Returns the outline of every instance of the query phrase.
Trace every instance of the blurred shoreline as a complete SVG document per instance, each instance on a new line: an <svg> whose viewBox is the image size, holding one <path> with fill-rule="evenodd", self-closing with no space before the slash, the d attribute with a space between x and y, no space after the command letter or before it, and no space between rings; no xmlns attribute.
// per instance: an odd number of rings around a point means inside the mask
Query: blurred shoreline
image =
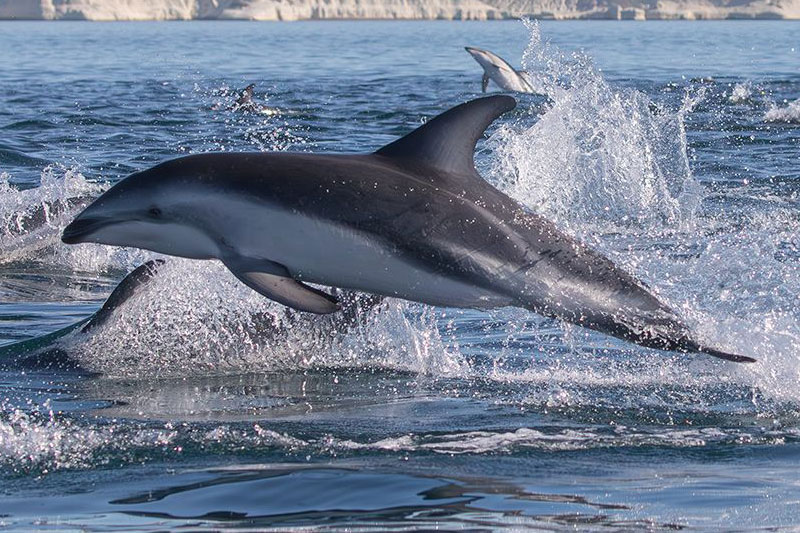
<svg viewBox="0 0 800 533"><path fill-rule="evenodd" d="M546 20L761 20L800 19L800 0L384 0L143 0L136 2L121 0L16 0L0 2L0 20L83 20L98 21L197 20L250 20L273 21L322 20L505 20L529 17Z"/></svg>

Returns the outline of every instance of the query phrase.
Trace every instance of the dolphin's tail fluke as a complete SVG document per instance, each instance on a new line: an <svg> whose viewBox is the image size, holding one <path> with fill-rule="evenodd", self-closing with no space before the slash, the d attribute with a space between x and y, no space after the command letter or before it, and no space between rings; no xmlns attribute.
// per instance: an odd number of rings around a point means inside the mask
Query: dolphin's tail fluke
<svg viewBox="0 0 800 533"><path fill-rule="evenodd" d="M751 363L758 361L756 359L746 356L728 353L705 346L695 341L687 339L680 343L680 349L681 351L701 353L729 361Z"/></svg>

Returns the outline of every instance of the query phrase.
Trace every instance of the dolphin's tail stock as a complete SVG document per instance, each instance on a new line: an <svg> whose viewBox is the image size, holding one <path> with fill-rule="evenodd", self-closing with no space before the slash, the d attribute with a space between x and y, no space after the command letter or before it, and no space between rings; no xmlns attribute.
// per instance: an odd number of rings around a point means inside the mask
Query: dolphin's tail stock
<svg viewBox="0 0 800 533"><path fill-rule="evenodd" d="M688 326L672 312L662 304L658 304L660 308L654 313L643 312L635 316L627 316L623 313L616 314L610 321L608 315L599 315L583 314L579 320L572 320L567 316L560 317L585 327L649 348L682 353L699 353L734 362L743 363L752 363L758 361L753 358L716 349L694 339Z"/></svg>
<svg viewBox="0 0 800 533"><path fill-rule="evenodd" d="M687 352L693 352L705 354L722 359L735 362L753 363L757 361L756 359L746 356L728 353L723 351L708 347L691 339L685 338L678 342L678 351Z"/></svg>
<svg viewBox="0 0 800 533"><path fill-rule="evenodd" d="M651 331L644 335L633 333L629 330L618 337L620 337L640 345L651 348L682 353L701 353L729 361L743 363L752 363L757 361L756 359L746 356L726 352L709 347L703 343L693 340L688 334L688 332L682 324L676 322L676 325L682 329L683 331L677 335L673 335L678 331L672 330L669 334L665 331L656 332Z"/></svg>
<svg viewBox="0 0 800 533"><path fill-rule="evenodd" d="M683 353L701 353L729 361L743 363L754 363L756 359L746 356L726 352L712 348L703 343L694 340L687 326L674 316L661 319L658 324L651 324L651 327L642 329L627 329L620 337L640 345L661 350Z"/></svg>
<svg viewBox="0 0 800 533"><path fill-rule="evenodd" d="M662 315L658 321L645 328L630 328L620 336L643 346L668 351L683 353L701 353L729 361L743 363L749 363L756 362L756 359L746 356L726 352L712 348L703 343L694 340L688 327L674 315L666 317Z"/></svg>

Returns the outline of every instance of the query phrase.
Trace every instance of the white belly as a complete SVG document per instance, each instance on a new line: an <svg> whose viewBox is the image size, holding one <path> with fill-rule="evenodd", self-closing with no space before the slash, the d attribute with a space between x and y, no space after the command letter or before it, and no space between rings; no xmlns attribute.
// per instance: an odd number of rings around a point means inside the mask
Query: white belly
<svg viewBox="0 0 800 533"><path fill-rule="evenodd" d="M264 258L284 265L295 278L314 283L396 297L441 306L489 308L510 305L510 299L454 278L432 273L406 259L391 246L346 227L276 209L268 209L262 206L255 209L251 208L244 210L241 206L236 212L250 212L250 216L238 226L233 244L239 253L247 257Z"/></svg>

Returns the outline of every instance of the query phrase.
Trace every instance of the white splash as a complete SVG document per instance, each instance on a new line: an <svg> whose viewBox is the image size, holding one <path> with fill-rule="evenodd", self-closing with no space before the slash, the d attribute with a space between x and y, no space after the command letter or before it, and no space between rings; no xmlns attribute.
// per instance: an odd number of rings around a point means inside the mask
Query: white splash
<svg viewBox="0 0 800 533"><path fill-rule="evenodd" d="M448 347L436 327L434 310L389 299L361 316L356 324L348 325L338 314L324 317L295 312L265 298L242 284L219 262L170 259L153 280L116 311L110 321L90 334L73 336L71 349L86 369L114 376L208 375L254 371L260 372L320 367L326 368L367 366L445 375L466 373L466 364L456 350Z"/></svg>
<svg viewBox="0 0 800 533"><path fill-rule="evenodd" d="M59 242L60 232L77 212L104 189L104 185L90 182L74 168L67 168L52 164L42 171L38 188L21 189L11 184L9 173L0 173L0 264L34 258L38 252Z"/></svg>
<svg viewBox="0 0 800 533"><path fill-rule="evenodd" d="M490 141L497 158L492 175L502 188L535 210L563 223L659 226L665 223L675 225L691 221L698 204L698 185L692 176L687 156L684 118L702 97L702 93L686 97L680 110L673 112L656 105L639 91L612 88L593 66L589 58L580 54L566 55L540 38L538 23L526 21L532 36L523 58L523 66L533 76L534 86L541 88L552 100L550 108L532 125L522 124L501 128Z"/></svg>
<svg viewBox="0 0 800 533"><path fill-rule="evenodd" d="M771 122L800 123L800 99L788 103L784 108L773 104L771 108L767 110L764 116L764 121Z"/></svg>
<svg viewBox="0 0 800 533"><path fill-rule="evenodd" d="M751 81L745 81L747 82L738 83L734 86L729 97L729 101L732 103L743 103L749 101L752 95L753 89Z"/></svg>
<svg viewBox="0 0 800 533"><path fill-rule="evenodd" d="M758 195L760 191L733 191L728 199L732 206L724 212L711 211L702 204L707 191L693 177L689 163L684 120L704 94L687 94L680 109L670 110L632 89L616 89L606 82L584 54L565 54L541 38L537 23L527 22L532 37L522 63L553 101L549 109L532 125L529 116L498 130L489 142L497 159L490 173L492 180L512 196L606 254L647 283L688 322L700 339L715 347L759 358L756 365L731 365L708 360L700 365L674 366L677 358L633 349L629 358L603 366L592 361L571 361L566 368L537 365L517 376L504 368L495 373L496 380L554 381L558 388L545 394L554 401L580 401L582 384L678 383L709 388L728 380L756 388L770 397L800 401L800 342L800 312L796 296L800 290L797 243L800 228L795 205L770 197L768 211L751 210L741 213L741 197ZM593 335L575 327L567 329L591 344Z"/></svg>

